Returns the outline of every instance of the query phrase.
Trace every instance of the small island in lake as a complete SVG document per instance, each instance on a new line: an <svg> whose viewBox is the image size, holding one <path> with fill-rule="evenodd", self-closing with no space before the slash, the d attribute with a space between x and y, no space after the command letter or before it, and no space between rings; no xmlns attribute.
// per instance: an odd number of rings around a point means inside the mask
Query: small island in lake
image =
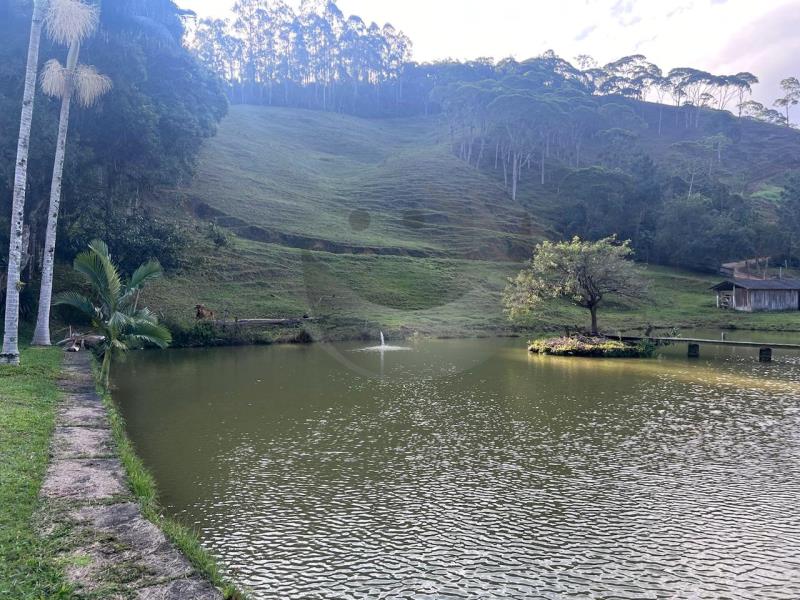
<svg viewBox="0 0 800 600"><path fill-rule="evenodd" d="M577 335L538 339L529 343L529 349L531 353L561 356L573 356L615 358L647 358L653 356L656 346L650 342L631 343L601 336L586 336L578 334Z"/></svg>

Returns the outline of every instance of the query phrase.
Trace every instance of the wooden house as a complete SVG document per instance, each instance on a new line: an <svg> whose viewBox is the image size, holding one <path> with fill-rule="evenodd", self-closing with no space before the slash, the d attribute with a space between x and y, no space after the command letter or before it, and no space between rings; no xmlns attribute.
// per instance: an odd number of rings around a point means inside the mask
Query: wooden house
<svg viewBox="0 0 800 600"><path fill-rule="evenodd" d="M730 278L713 287L717 297L717 307L722 308L748 312L763 311L795 311L800 310L800 280L784 279L756 279Z"/></svg>

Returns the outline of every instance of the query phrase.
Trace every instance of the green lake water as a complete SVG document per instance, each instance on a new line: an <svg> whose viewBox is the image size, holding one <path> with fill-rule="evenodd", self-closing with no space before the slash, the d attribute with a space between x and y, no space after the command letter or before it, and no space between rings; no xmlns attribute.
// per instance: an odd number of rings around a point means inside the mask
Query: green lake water
<svg viewBox="0 0 800 600"><path fill-rule="evenodd" d="M229 575L257 599L500 598L686 598L800 598L800 354L778 350L769 365L757 362L758 349L702 348L700 360L687 360L685 345L669 347L652 360L600 360L529 356L522 340L458 340L412 342L409 352L358 352L359 344L140 352L115 369L116 394L138 452L155 476L167 511L195 529ZM728 337L800 341L800 335L737 333Z"/></svg>

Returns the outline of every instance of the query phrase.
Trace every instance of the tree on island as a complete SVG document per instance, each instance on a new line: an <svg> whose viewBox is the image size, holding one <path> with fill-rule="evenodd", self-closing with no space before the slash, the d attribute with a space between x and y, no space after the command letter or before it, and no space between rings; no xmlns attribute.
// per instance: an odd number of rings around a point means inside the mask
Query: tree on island
<svg viewBox="0 0 800 600"><path fill-rule="evenodd" d="M631 259L633 252L628 241L620 243L613 236L593 242L581 240L578 236L569 241L554 243L545 241L537 246L530 264L511 280L504 293L504 302L507 312L512 319L528 314L547 300L564 299L591 312L591 335L598 336L597 311L603 300L610 295L630 299L642 299L646 293L646 285L638 270Z"/></svg>

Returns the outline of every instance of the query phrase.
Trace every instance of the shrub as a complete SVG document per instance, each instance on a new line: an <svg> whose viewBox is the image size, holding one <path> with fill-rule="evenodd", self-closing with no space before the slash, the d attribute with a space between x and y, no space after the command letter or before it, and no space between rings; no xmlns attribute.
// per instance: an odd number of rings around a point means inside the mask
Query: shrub
<svg viewBox="0 0 800 600"><path fill-rule="evenodd" d="M214 243L217 248L226 247L230 245L230 235L222 228L214 223L209 223L206 232L206 236Z"/></svg>
<svg viewBox="0 0 800 600"><path fill-rule="evenodd" d="M587 337L581 335L576 336L541 339L529 343L529 352L559 356L576 356L614 358L640 358L652 356L655 351L655 345L648 340L640 342L635 345L612 339L600 337Z"/></svg>
<svg viewBox="0 0 800 600"><path fill-rule="evenodd" d="M141 264L155 258L166 271L179 266L181 256L189 240L177 225L157 218L142 209L129 214L117 209L108 212L98 209L89 209L62 221L65 230L59 234L58 254L65 260L72 260L93 239L104 239L123 273L131 273Z"/></svg>

